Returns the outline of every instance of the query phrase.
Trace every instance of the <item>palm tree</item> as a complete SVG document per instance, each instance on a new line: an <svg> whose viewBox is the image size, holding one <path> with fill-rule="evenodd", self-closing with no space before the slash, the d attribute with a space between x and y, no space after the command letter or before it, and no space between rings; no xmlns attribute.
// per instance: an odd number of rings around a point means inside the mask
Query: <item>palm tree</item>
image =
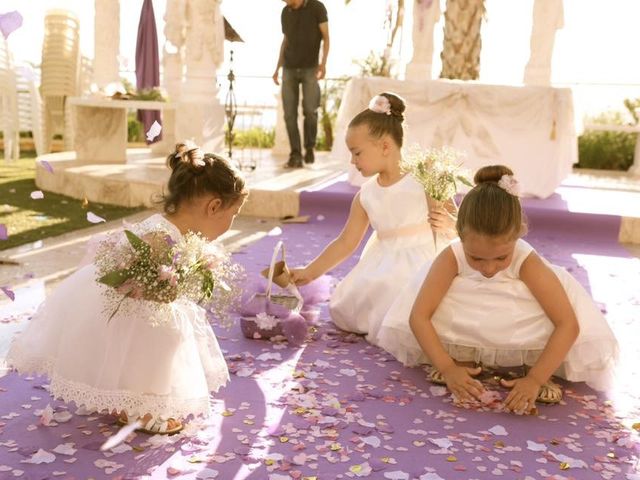
<svg viewBox="0 0 640 480"><path fill-rule="evenodd" d="M479 78L481 42L481 23L485 13L484 0L447 0L447 5L445 15L444 40L443 50L441 54L442 64L441 78L468 80L475 80Z"/></svg>

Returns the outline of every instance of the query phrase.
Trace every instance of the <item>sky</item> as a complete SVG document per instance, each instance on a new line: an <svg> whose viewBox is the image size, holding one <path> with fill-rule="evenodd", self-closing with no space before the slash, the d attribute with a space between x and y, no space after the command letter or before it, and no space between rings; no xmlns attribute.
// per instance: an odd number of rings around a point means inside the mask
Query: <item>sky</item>
<svg viewBox="0 0 640 480"><path fill-rule="evenodd" d="M640 96L640 63L628 52L630 47L637 44L637 20L640 16L640 0L564 0L564 27L557 32L553 61L552 83L559 86L573 86L578 107L590 112L610 107L620 107L624 96ZM263 77L240 79L236 91L240 104L248 99L257 102L270 103L277 91L270 78L274 70L281 38L279 18L284 3L280 0L223 0L221 6L223 13L243 38L244 44L226 44L225 49L234 48L234 71L238 77ZM533 0L485 0L487 15L482 28L481 81L496 84L520 84L528 56ZM327 71L329 77L357 74L357 68L352 61L366 57L371 49L382 50L386 40L383 30L385 8L390 0L354 0L346 7L344 0L323 0L328 10L332 46ZM45 12L52 8L64 8L72 11L79 17L81 26L81 51L88 57L93 57L94 5L93 0L1 0L0 13L17 9L24 16L24 25L9 37L10 49L17 60L40 63ZM133 70L137 29L142 0L121 0L120 50L122 70ZM411 56L411 8L408 8L400 53L401 64L408 62ZM437 76L440 70L443 16L435 29L433 75ZM166 0L153 0L161 48L164 43L163 20ZM229 68L225 63L218 73L222 76ZM445 0L441 0L442 11L445 7Z"/></svg>

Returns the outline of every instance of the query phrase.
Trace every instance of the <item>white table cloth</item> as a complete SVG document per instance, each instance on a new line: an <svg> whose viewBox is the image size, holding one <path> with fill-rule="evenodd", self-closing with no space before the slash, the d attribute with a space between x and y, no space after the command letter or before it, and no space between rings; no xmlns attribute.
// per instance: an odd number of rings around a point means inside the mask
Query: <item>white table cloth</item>
<svg viewBox="0 0 640 480"><path fill-rule="evenodd" d="M376 94L387 91L397 93L406 100L405 123L405 147L418 142L423 147L448 145L465 152L464 165L472 174L482 165L503 164L511 167L521 184L522 193L527 196L548 197L571 172L572 165L578 161L577 139L574 118L572 93L570 89L539 86L502 86L450 80L404 81L380 77L351 79L347 85L338 115L332 157L350 162L351 157L343 139L350 120L368 105L369 100ZM349 174L350 183L360 185L364 178L352 167Z"/></svg>

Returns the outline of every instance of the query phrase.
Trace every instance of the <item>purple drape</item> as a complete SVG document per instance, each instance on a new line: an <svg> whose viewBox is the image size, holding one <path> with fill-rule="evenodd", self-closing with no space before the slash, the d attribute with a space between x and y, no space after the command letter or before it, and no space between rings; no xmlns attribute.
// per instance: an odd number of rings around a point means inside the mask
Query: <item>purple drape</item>
<svg viewBox="0 0 640 480"><path fill-rule="evenodd" d="M136 84L138 91L160 86L159 61L159 53L158 40L152 0L144 0L141 12L138 30L136 49ZM161 124L161 112L156 110L140 110L138 113L138 119L143 123L145 134L149 129L155 120ZM162 133L151 142L147 141L147 143L152 143L158 141L162 138Z"/></svg>

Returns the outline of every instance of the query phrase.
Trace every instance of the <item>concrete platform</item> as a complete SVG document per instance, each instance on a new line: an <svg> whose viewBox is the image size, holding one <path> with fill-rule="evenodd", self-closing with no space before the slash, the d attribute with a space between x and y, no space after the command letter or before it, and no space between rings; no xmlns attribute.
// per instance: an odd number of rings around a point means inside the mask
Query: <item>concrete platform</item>
<svg viewBox="0 0 640 480"><path fill-rule="evenodd" d="M127 152L128 160L126 164L89 164L78 161L74 152L62 152L40 156L37 160L49 162L53 170L53 174L39 161L36 165L36 184L40 189L80 199L129 207L143 206L154 207L160 198L170 173L165 164L165 158L152 154L150 148L129 148ZM346 171L346 165L342 162L328 160L328 152L317 152L315 164L292 170L283 168L287 158L274 157L269 150L245 150L235 151L234 157L246 162L250 160L255 162L257 167L254 171L244 172L251 194L242 211L242 215L277 218L298 214L299 208L298 196L301 190L334 180Z"/></svg>

